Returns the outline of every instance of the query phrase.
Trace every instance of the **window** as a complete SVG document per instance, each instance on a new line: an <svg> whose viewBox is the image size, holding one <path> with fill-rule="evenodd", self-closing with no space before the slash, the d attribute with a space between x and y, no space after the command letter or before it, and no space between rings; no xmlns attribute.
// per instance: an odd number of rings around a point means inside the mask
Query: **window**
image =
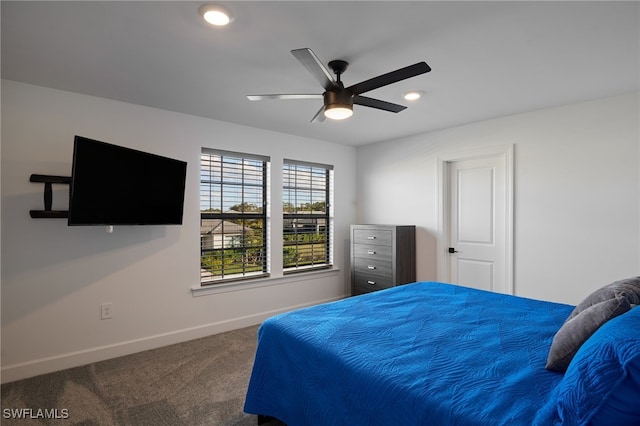
<svg viewBox="0 0 640 426"><path fill-rule="evenodd" d="M324 165L288 160L284 160L283 169L283 267L285 273L303 271L316 268L326 268L332 266L332 208L331 204L333 167Z"/></svg>
<svg viewBox="0 0 640 426"><path fill-rule="evenodd" d="M201 248L201 285L215 284L224 281L268 276L267 261L267 187L269 158L260 156L212 150L203 148L201 155L200 180Z"/></svg>

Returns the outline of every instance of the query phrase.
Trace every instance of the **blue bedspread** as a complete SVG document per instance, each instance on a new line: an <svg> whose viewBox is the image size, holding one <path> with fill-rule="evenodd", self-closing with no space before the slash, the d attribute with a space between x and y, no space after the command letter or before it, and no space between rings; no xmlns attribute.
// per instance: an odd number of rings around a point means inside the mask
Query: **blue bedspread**
<svg viewBox="0 0 640 426"><path fill-rule="evenodd" d="M259 329L257 353L245 403L245 412L276 417L290 426L331 425L530 425L536 413L563 375L544 369L551 339L572 310L572 306L510 296L441 283L425 282L406 285L278 315L265 321Z"/></svg>

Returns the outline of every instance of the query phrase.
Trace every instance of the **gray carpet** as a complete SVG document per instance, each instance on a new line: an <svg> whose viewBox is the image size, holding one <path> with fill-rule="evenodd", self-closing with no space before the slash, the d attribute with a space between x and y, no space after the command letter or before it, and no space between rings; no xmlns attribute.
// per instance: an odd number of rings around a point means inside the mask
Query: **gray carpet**
<svg viewBox="0 0 640 426"><path fill-rule="evenodd" d="M176 426L183 425L246 426L257 424L257 418L242 411L247 386L255 354L257 326L254 326L92 364L4 384L1 388L2 425L136 425L165 425ZM30 417L38 417L38 409L47 410L57 409L58 419L29 418L20 420L7 418L7 409L18 409L31 408ZM273 420L265 425L274 426L283 424Z"/></svg>

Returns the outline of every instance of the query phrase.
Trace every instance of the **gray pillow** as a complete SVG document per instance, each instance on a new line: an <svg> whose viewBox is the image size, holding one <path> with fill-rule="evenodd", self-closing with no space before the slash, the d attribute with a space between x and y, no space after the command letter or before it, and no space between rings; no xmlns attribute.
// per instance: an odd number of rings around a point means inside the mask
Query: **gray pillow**
<svg viewBox="0 0 640 426"><path fill-rule="evenodd" d="M588 296L579 304L575 308L568 318L568 320L571 319L586 309L592 306L607 300L613 299L621 295L627 298L630 304L635 305L640 304L640 276L613 282L595 291Z"/></svg>
<svg viewBox="0 0 640 426"><path fill-rule="evenodd" d="M598 328L609 320L631 309L632 305L640 304L640 276L628 279L617 281L601 288L592 293L577 306L554 337L548 356L546 368L550 370L564 372L580 347Z"/></svg>

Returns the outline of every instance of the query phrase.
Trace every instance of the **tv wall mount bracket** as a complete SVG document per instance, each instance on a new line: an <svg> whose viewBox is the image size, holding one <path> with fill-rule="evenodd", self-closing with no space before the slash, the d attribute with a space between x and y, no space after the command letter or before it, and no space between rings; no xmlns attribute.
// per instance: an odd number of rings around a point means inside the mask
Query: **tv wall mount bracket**
<svg viewBox="0 0 640 426"><path fill-rule="evenodd" d="M52 201L53 197L52 190L52 184L65 184L69 185L71 182L71 177L47 175L33 174L30 177L30 182L40 183L44 183L44 210L30 210L30 214L31 218L68 218L69 214L69 210L52 210Z"/></svg>

